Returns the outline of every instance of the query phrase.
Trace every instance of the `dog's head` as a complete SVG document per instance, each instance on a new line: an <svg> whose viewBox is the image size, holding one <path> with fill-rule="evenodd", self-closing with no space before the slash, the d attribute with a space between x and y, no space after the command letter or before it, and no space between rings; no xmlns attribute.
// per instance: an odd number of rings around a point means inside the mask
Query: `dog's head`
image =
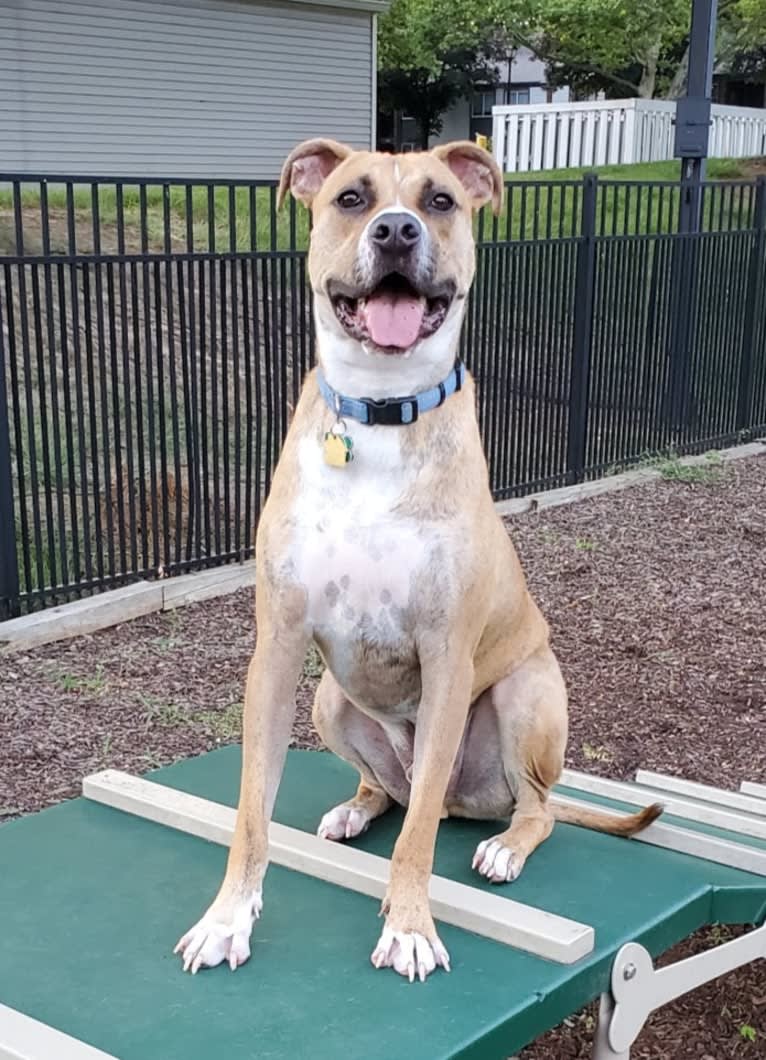
<svg viewBox="0 0 766 1060"><path fill-rule="evenodd" d="M320 356L328 375L352 390L367 387L368 396L384 396L389 386L413 389L436 382L448 372L455 355L460 325L475 266L472 213L490 201L499 212L503 191L502 174L490 154L470 142L447 143L430 152L393 155L358 151L334 141L321 139L301 143L285 161L279 191L280 203L288 191L312 209L313 225L308 267L314 296Z"/></svg>

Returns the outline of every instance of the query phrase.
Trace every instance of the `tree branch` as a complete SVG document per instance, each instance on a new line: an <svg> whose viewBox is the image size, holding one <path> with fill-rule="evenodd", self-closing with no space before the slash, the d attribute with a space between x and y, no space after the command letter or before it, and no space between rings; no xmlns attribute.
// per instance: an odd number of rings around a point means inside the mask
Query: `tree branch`
<svg viewBox="0 0 766 1060"><path fill-rule="evenodd" d="M577 62L567 59L561 58L554 53L546 54L531 40L527 40L517 34L513 34L519 44L529 49L541 61L547 64L558 64L576 71L596 75L616 85L629 89L633 96L638 96L638 86L634 83L594 64Z"/></svg>

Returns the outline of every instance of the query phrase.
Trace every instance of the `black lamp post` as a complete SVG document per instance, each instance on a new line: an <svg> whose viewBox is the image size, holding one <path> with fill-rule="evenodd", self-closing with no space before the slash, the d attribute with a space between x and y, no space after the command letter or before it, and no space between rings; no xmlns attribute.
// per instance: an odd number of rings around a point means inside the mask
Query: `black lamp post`
<svg viewBox="0 0 766 1060"><path fill-rule="evenodd" d="M712 85L718 0L693 0L686 97L677 101L674 154L682 160L682 183L680 230L688 232L697 231L699 226L700 184L705 178L710 130Z"/></svg>
<svg viewBox="0 0 766 1060"><path fill-rule="evenodd" d="M674 242L673 269L673 288L674 306L671 321L668 388L666 409L669 425L674 432L682 430L694 414L694 401L691 382L692 337L691 316L697 272L698 245L694 237L702 228L702 183L705 177L710 131L712 82L718 0L693 0L686 96L677 102L674 153L682 162L679 215L679 235Z"/></svg>

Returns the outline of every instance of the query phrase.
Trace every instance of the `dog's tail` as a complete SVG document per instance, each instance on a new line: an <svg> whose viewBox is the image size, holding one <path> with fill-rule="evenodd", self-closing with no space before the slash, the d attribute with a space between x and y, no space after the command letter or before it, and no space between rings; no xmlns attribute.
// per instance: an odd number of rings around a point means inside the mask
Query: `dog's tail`
<svg viewBox="0 0 766 1060"><path fill-rule="evenodd" d="M629 837L643 830L660 816L665 808L662 804L656 803L650 805L638 812L632 814L620 815L589 809L582 805L577 806L557 803L553 801L551 807L556 821L567 823L618 836Z"/></svg>

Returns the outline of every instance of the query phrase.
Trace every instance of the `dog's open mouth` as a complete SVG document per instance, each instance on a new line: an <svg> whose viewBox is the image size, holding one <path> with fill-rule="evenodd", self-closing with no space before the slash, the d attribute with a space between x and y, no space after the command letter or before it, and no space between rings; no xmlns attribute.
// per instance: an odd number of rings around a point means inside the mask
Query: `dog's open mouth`
<svg viewBox="0 0 766 1060"><path fill-rule="evenodd" d="M349 335L363 342L369 342L382 351L390 353L403 353L410 349L419 341L435 333L444 322L453 297L452 292L445 288L435 293L418 291L406 277L395 272L385 276L379 284L367 293L352 293L338 285L330 285L329 293L337 319Z"/></svg>

